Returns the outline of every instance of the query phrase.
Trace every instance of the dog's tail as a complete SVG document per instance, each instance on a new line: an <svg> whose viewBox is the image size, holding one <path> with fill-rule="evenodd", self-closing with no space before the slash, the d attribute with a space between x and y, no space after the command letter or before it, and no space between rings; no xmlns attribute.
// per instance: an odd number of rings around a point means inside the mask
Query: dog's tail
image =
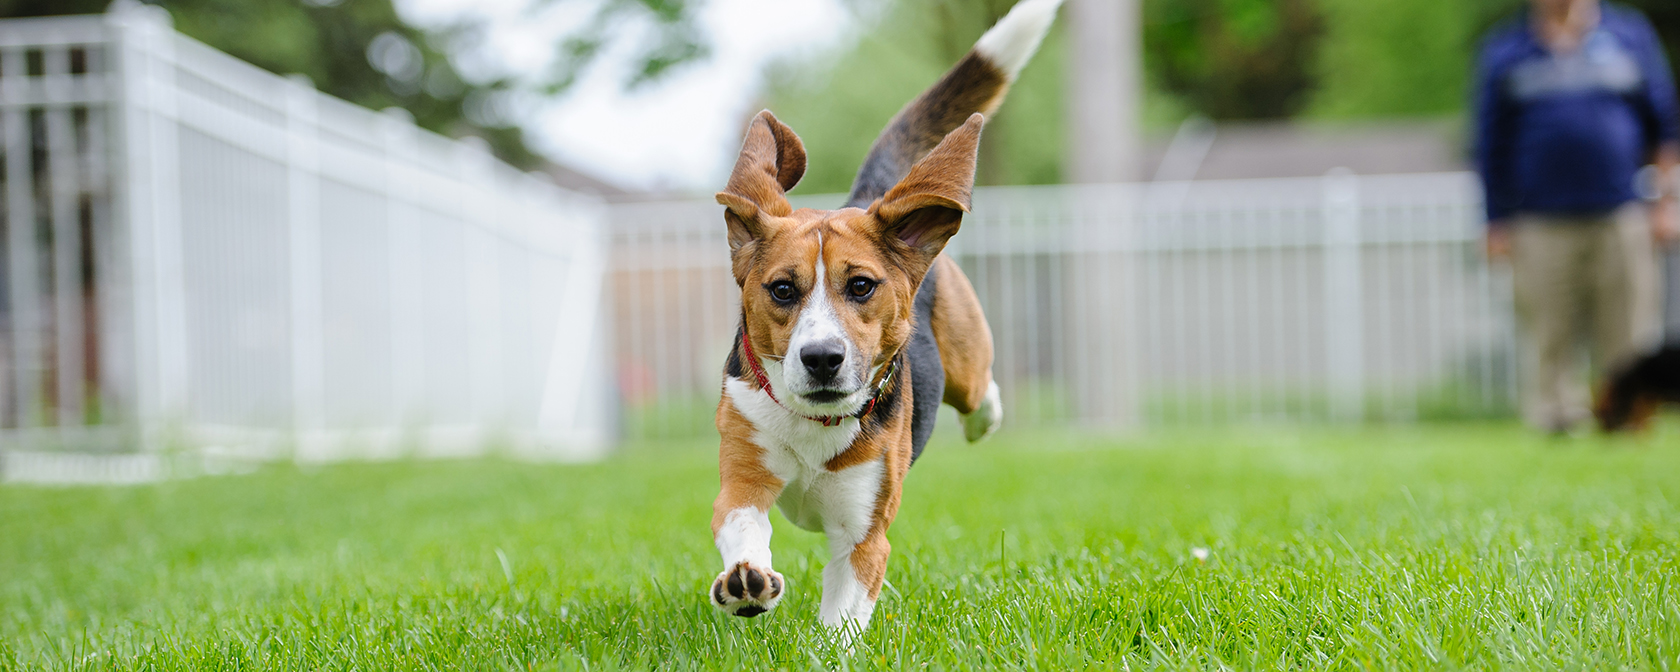
<svg viewBox="0 0 1680 672"><path fill-rule="evenodd" d="M866 208L905 176L913 165L974 113L992 114L1002 102L1011 83L1033 55L1053 21L1062 0L1021 0L1008 14L982 36L971 50L937 82L908 104L892 119L875 142L858 172L846 206Z"/></svg>

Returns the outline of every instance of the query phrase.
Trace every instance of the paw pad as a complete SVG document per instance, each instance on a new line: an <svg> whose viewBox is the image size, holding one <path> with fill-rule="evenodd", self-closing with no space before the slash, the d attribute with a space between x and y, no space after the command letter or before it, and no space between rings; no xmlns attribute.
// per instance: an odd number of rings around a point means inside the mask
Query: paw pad
<svg viewBox="0 0 1680 672"><path fill-rule="evenodd" d="M782 577L772 570L758 568L743 561L720 574L714 581L710 591L710 598L715 606L730 614L745 617L753 617L773 609L783 592L784 584Z"/></svg>

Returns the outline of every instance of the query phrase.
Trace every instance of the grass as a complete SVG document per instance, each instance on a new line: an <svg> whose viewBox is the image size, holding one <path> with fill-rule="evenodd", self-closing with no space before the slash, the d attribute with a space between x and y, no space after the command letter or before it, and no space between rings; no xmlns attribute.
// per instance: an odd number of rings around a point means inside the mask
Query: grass
<svg viewBox="0 0 1680 672"><path fill-rule="evenodd" d="M705 442L637 446L601 465L535 465L489 460L266 468L258 473L125 488L0 487L0 669L580 669L1345 668L1680 669L1680 441L1545 440L1504 424L1385 429L1207 429L1106 440L1054 433L1006 436L975 448L951 442L948 427L912 472L892 538L895 550L876 621L851 650L839 649L815 623L823 551L821 538L776 520L775 559L791 588L779 611L748 621L717 616L701 595L719 568L706 525L716 481L713 447Z"/></svg>

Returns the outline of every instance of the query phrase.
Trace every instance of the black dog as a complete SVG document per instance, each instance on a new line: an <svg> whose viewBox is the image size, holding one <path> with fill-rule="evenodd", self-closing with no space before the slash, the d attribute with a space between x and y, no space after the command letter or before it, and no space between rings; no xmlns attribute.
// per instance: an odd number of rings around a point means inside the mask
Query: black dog
<svg viewBox="0 0 1680 672"><path fill-rule="evenodd" d="M1680 402L1680 342L1667 344L1663 348L1630 363L1608 378L1601 388L1594 409L1600 427L1604 432L1635 431L1644 429L1663 402Z"/></svg>

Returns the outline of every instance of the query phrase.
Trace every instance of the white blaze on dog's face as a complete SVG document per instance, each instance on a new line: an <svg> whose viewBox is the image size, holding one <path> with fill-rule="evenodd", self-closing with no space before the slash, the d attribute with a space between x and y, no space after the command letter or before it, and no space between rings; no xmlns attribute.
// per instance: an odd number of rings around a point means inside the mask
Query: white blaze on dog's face
<svg viewBox="0 0 1680 672"><path fill-rule="evenodd" d="M911 169L907 177L867 210L852 207L829 211L790 208L784 194L803 174L806 155L796 135L765 111L754 120L727 189L717 197L725 205L734 274L740 288L747 331L780 400L794 410L813 415L850 414L867 402L877 374L910 338L914 296L929 266L958 227L968 206L982 117L976 114Z"/></svg>
<svg viewBox="0 0 1680 672"><path fill-rule="evenodd" d="M882 252L870 216L866 211L852 209L829 212L803 210L795 213L758 244L761 261L752 266L743 285L743 305L756 351L768 359L767 372L780 399L792 408L812 414L839 414L854 411L867 401L874 376L909 338L914 289L920 278Z"/></svg>
<svg viewBox="0 0 1680 672"><path fill-rule="evenodd" d="M799 400L812 399L822 403L832 403L840 400L819 397L848 396L861 389L856 342L862 334L852 335L842 323L836 304L843 309L845 299L864 303L870 300L879 281L869 275L859 275L856 280L846 280L867 289L857 297L844 296L837 303L831 295L821 228L814 230L817 240L817 251L810 291L806 292L788 341L787 351L799 360L813 366L787 365L784 355L781 377L786 390ZM770 291L774 300L778 291L788 291L788 287L776 287L773 281Z"/></svg>

